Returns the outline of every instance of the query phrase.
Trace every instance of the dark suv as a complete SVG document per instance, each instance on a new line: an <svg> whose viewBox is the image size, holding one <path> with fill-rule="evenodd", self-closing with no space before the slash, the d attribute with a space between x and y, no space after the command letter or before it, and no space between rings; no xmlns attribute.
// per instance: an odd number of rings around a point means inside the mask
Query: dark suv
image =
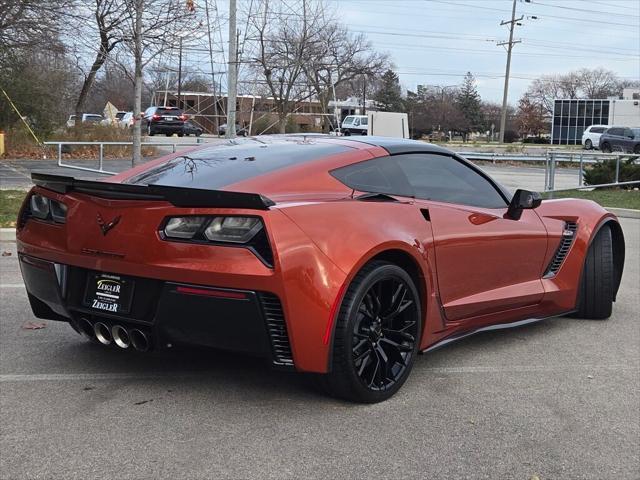
<svg viewBox="0 0 640 480"><path fill-rule="evenodd" d="M184 124L187 119L182 110L176 107L161 106L152 106L145 111L142 120L142 126L150 137L156 134L164 134L171 137L175 132L179 136L183 136L183 128Z"/></svg>
<svg viewBox="0 0 640 480"><path fill-rule="evenodd" d="M640 154L640 128L616 127L610 127L601 136L599 140L599 145L601 152L608 153L615 151L634 153Z"/></svg>

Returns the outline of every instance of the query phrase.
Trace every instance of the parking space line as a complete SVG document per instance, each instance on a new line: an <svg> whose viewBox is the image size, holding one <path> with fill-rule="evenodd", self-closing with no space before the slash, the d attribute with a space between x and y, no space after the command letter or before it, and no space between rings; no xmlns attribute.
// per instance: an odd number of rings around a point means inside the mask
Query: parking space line
<svg viewBox="0 0 640 480"><path fill-rule="evenodd" d="M175 373L88 373L62 374L0 374L0 383L43 382L90 381L139 380L152 379L178 379L206 377L210 377L210 372L196 373L183 373L177 372ZM510 367L490 366L444 367L426 368L419 373L452 374L456 374L533 373L587 372L606 371L640 371L640 366L620 365L573 365L561 367L550 365L508 366Z"/></svg>
<svg viewBox="0 0 640 480"><path fill-rule="evenodd" d="M16 284L0 284L0 288L22 288L26 286L22 283L18 283Z"/></svg>

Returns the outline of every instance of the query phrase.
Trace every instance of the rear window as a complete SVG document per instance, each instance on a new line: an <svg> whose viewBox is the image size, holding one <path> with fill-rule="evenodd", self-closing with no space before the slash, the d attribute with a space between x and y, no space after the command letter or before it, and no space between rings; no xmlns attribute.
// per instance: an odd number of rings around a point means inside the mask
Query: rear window
<svg viewBox="0 0 640 480"><path fill-rule="evenodd" d="M180 109L176 108L171 108L159 107L161 108L157 108L155 113L159 115L164 115L177 116L182 115L182 111Z"/></svg>
<svg viewBox="0 0 640 480"><path fill-rule="evenodd" d="M262 136L260 140L247 140L240 143L227 143L206 148L176 158L166 163L154 167L128 180L127 183L138 184L151 184L208 189L219 189L229 185L294 165L320 159L328 156L351 151L352 147L321 142L306 141L302 139L272 139Z"/></svg>
<svg viewBox="0 0 640 480"><path fill-rule="evenodd" d="M592 133L602 133L605 131L605 127L594 127L589 130L591 134Z"/></svg>

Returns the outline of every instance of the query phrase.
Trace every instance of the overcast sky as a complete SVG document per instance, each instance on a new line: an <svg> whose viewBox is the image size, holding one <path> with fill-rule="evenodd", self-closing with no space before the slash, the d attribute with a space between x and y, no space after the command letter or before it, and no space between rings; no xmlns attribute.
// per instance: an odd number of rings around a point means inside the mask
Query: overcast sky
<svg viewBox="0 0 640 480"><path fill-rule="evenodd" d="M505 48L495 44L508 39L508 27L499 25L501 20L510 19L512 0L328 0L336 9L339 19L353 30L365 33L377 49L390 53L404 88L415 89L418 84L453 85L459 83L467 70L476 75L479 91L485 100L501 101L506 58ZM514 39L523 41L513 47L509 100L515 104L532 79L544 74L562 73L581 68L605 67L626 78L640 80L640 0L532 0L528 3L517 0L516 18L525 15L521 26L516 27Z"/></svg>

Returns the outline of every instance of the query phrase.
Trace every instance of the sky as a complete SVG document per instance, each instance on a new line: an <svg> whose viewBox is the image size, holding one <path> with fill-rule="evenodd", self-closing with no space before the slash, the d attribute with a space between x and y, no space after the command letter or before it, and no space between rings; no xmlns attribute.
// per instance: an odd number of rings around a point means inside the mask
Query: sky
<svg viewBox="0 0 640 480"><path fill-rule="evenodd" d="M465 73L470 70L476 77L478 90L484 100L502 102L507 48L495 44L509 39L508 26L500 26L500 21L510 19L513 0L329 0L341 20L354 31L365 33L376 49L389 53L404 88L412 90L418 85L454 85L460 83ZM514 32L514 40L522 40L513 46L509 94L510 103L515 103L526 90L531 80L545 74L565 73L576 69L603 67L631 80L640 80L640 0L533 0L527 2L516 0L516 17L525 16Z"/></svg>

